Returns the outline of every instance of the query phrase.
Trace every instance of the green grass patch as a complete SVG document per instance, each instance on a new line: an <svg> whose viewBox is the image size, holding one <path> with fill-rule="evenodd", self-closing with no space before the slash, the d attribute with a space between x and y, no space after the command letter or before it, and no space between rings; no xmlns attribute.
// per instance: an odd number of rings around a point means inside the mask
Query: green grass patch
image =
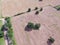
<svg viewBox="0 0 60 45"><path fill-rule="evenodd" d="M0 22L0 29L1 31L2 24L3 24L1 19Z"/></svg>
<svg viewBox="0 0 60 45"><path fill-rule="evenodd" d="M2 25L2 20L0 20L0 28Z"/></svg>
<svg viewBox="0 0 60 45"><path fill-rule="evenodd" d="M0 38L0 45L5 45L5 43L4 38Z"/></svg>
<svg viewBox="0 0 60 45"><path fill-rule="evenodd" d="M13 45L17 45L16 44L14 36L13 30L11 22L11 18L10 17L6 17L5 20L8 22L4 25L7 25L5 26L9 28L8 29L7 33L8 37L12 40Z"/></svg>
<svg viewBox="0 0 60 45"><path fill-rule="evenodd" d="M5 45L5 42L3 37L4 35L3 36L3 31L1 31L2 26L3 24L1 19L0 21L0 45Z"/></svg>
<svg viewBox="0 0 60 45"><path fill-rule="evenodd" d="M13 35L12 42L13 40L13 45L16 45L16 42L14 37Z"/></svg>

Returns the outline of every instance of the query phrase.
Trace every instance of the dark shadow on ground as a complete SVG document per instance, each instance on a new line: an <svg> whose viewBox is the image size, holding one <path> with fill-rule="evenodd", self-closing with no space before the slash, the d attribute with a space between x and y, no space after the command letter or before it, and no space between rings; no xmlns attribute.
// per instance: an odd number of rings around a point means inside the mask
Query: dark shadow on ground
<svg viewBox="0 0 60 45"><path fill-rule="evenodd" d="M25 29L25 31L32 31L32 29L31 29L26 26Z"/></svg>
<svg viewBox="0 0 60 45"><path fill-rule="evenodd" d="M42 1L44 0L40 0L38 1Z"/></svg>
<svg viewBox="0 0 60 45"><path fill-rule="evenodd" d="M47 43L49 45L53 44L48 40Z"/></svg>

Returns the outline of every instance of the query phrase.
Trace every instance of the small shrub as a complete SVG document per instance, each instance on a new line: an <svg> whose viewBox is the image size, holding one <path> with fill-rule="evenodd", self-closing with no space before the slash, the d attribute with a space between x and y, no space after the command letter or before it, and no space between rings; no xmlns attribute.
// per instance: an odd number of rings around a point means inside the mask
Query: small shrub
<svg viewBox="0 0 60 45"><path fill-rule="evenodd" d="M11 38L13 37L13 31L12 26L10 20L11 22L10 17L6 17L5 20L8 22L4 25L7 27L8 27L7 36Z"/></svg>
<svg viewBox="0 0 60 45"><path fill-rule="evenodd" d="M40 24L35 24L34 29L39 29L40 28Z"/></svg>
<svg viewBox="0 0 60 45"><path fill-rule="evenodd" d="M13 27L12 26L10 21L10 17L6 17L5 19L7 23L5 25L9 28Z"/></svg>
<svg viewBox="0 0 60 45"><path fill-rule="evenodd" d="M5 19L9 24L10 20L10 17L6 17Z"/></svg>
<svg viewBox="0 0 60 45"><path fill-rule="evenodd" d="M34 24L30 22L29 22L27 26L28 28L32 29L34 26Z"/></svg>
<svg viewBox="0 0 60 45"><path fill-rule="evenodd" d="M27 25L27 29L31 29L29 30L34 29L36 30L40 28L40 24L35 24L34 26L34 23L29 22Z"/></svg>
<svg viewBox="0 0 60 45"><path fill-rule="evenodd" d="M12 31L11 29L7 31L7 36L10 38L14 37L13 36L13 29Z"/></svg>
<svg viewBox="0 0 60 45"><path fill-rule="evenodd" d="M49 40L48 38L49 42L54 43L55 39L51 37L50 38Z"/></svg>
<svg viewBox="0 0 60 45"><path fill-rule="evenodd" d="M0 31L0 37L1 39L4 35L3 31Z"/></svg>

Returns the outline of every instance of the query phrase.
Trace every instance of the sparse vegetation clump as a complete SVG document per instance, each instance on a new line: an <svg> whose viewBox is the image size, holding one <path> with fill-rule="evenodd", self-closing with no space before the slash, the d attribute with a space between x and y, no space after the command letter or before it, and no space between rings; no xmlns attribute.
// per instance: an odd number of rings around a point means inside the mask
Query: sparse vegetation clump
<svg viewBox="0 0 60 45"><path fill-rule="evenodd" d="M40 24L35 24L34 29L39 29L40 28Z"/></svg>
<svg viewBox="0 0 60 45"><path fill-rule="evenodd" d="M31 29L38 30L40 28L40 24L36 23L38 24L35 24L31 22L30 21L27 25L28 28Z"/></svg>
<svg viewBox="0 0 60 45"><path fill-rule="evenodd" d="M0 31L0 38L4 37L4 35L3 31Z"/></svg>
<svg viewBox="0 0 60 45"><path fill-rule="evenodd" d="M34 25L34 23L30 22L29 22L27 26L28 28L33 29Z"/></svg>
<svg viewBox="0 0 60 45"><path fill-rule="evenodd" d="M13 36L13 30L11 29L7 31L7 33L8 37L12 38Z"/></svg>
<svg viewBox="0 0 60 45"><path fill-rule="evenodd" d="M6 27L11 28L12 26L10 21L10 17L6 17L5 19L7 23L6 24L5 23Z"/></svg>
<svg viewBox="0 0 60 45"><path fill-rule="evenodd" d="M4 33L4 31L2 31L3 22L4 21L0 20L0 45L5 45ZM0 17L1 20L3 18L1 17ZM0 14L0 16L1 16L1 15Z"/></svg>
<svg viewBox="0 0 60 45"><path fill-rule="evenodd" d="M12 29L13 31L11 23L10 20L11 22L10 17L6 17L5 19L7 23L5 25L7 28L8 26L7 35L10 39L11 38L13 37L13 33Z"/></svg>
<svg viewBox="0 0 60 45"><path fill-rule="evenodd" d="M1 29L2 29L2 26L3 24L1 19L0 22L0 38L3 38L4 37L4 33Z"/></svg>
<svg viewBox="0 0 60 45"><path fill-rule="evenodd" d="M59 11L60 9L60 5L53 7Z"/></svg>

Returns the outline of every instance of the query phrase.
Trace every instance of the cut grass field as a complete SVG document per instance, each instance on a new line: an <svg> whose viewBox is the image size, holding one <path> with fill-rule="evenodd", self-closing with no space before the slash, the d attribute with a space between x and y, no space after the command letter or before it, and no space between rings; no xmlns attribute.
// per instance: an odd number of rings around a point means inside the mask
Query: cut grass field
<svg viewBox="0 0 60 45"><path fill-rule="evenodd" d="M16 40L16 44L19 45L49 45L51 44L47 42L50 37L52 36L55 40L54 44L51 45L60 45L60 34L59 36L60 32L60 20L59 22L60 18L58 18L59 16L57 15L60 15L60 12L59 12L54 8L53 7L60 4L60 0L43 0L42 2L38 2L38 0L12 0L14 1L10 0L3 0L2 3L2 13L3 17L7 17L11 16L9 17L16 15L14 14L18 14L18 13L27 11L28 8L35 9L35 7L38 7L40 9L41 6L43 9L44 10L40 11L39 15L35 15L35 12L37 11L33 11L29 13L28 13L18 16L12 18L11 20L13 28L14 36ZM25 31L25 28L28 23L28 22L39 23L41 24L41 28L39 30Z"/></svg>
<svg viewBox="0 0 60 45"><path fill-rule="evenodd" d="M5 45L5 43L4 38L0 38L0 45Z"/></svg>

